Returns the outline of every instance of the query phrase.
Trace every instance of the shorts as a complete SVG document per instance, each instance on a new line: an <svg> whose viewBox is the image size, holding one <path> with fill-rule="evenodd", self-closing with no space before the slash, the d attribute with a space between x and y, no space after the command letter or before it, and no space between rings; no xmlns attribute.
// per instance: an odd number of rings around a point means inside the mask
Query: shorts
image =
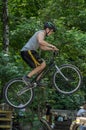
<svg viewBox="0 0 86 130"><path fill-rule="evenodd" d="M35 68L40 65L43 61L43 59L41 59L41 58L37 52L33 50L29 50L27 51L21 51L21 56L24 61L32 68Z"/></svg>

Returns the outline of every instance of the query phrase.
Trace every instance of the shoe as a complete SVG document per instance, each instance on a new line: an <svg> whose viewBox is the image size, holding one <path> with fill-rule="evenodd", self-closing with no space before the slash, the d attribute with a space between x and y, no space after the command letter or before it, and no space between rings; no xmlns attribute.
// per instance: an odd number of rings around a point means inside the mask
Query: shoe
<svg viewBox="0 0 86 130"><path fill-rule="evenodd" d="M25 75L25 76L22 77L22 79L25 83L27 85L31 86L30 79L29 77Z"/></svg>

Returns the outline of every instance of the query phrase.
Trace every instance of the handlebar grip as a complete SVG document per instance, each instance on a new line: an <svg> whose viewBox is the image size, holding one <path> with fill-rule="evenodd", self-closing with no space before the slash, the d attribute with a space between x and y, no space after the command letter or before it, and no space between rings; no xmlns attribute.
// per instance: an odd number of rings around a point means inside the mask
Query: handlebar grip
<svg viewBox="0 0 86 130"><path fill-rule="evenodd" d="M59 52L58 51L54 51L53 54L54 56L58 55Z"/></svg>

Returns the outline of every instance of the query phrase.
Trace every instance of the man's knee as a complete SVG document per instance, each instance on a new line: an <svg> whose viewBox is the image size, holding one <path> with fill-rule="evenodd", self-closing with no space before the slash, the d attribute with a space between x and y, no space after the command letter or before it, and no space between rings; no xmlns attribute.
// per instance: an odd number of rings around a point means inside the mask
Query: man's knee
<svg viewBox="0 0 86 130"><path fill-rule="evenodd" d="M40 66L42 69L46 67L46 65L45 61L43 62L42 62Z"/></svg>

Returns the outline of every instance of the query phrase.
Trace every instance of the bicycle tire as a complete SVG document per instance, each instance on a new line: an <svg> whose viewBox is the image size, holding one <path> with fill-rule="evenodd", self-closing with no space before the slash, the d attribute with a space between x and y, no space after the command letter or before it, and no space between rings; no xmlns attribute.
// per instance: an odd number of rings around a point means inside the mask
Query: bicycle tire
<svg viewBox="0 0 86 130"><path fill-rule="evenodd" d="M35 127L34 130L49 130L41 121L40 124L38 128L36 129Z"/></svg>
<svg viewBox="0 0 86 130"><path fill-rule="evenodd" d="M52 130L52 128L51 127L45 119L41 118L40 120L42 124L44 129L42 130Z"/></svg>
<svg viewBox="0 0 86 130"><path fill-rule="evenodd" d="M63 74L68 80L67 82L58 71L55 72L53 78L53 82L55 87L58 92L65 94L71 94L75 92L80 88L82 81L82 77L80 71L76 66L69 64L65 64L59 67L59 68Z"/></svg>
<svg viewBox="0 0 86 130"><path fill-rule="evenodd" d="M15 78L11 80L5 85L3 95L4 93L4 98L7 103L11 106L15 108L21 109L26 107L26 106L32 102L34 95L34 90L33 89L28 87L22 79L23 78Z"/></svg>
<svg viewBox="0 0 86 130"><path fill-rule="evenodd" d="M81 130L79 129L80 125L81 124L75 124L77 123L73 122L70 127L70 130Z"/></svg>

